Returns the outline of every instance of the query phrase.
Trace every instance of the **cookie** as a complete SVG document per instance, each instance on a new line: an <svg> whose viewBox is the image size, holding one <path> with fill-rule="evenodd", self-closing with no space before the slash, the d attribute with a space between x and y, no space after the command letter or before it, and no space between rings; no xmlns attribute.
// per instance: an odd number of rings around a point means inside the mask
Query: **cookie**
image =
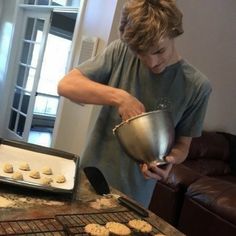
<svg viewBox="0 0 236 236"><path fill-rule="evenodd" d="M109 230L107 229L103 226L95 223L90 223L92 224L87 224L84 228L85 232L90 235L93 236L109 236Z"/></svg>
<svg viewBox="0 0 236 236"><path fill-rule="evenodd" d="M128 222L128 226L135 232L139 235L147 235L152 232L152 225L147 222L143 220L137 219L133 219Z"/></svg>
<svg viewBox="0 0 236 236"><path fill-rule="evenodd" d="M105 226L109 231L110 235L125 236L131 235L131 231L130 228L129 228L125 225L121 223L113 222L108 222L108 224L107 222Z"/></svg>

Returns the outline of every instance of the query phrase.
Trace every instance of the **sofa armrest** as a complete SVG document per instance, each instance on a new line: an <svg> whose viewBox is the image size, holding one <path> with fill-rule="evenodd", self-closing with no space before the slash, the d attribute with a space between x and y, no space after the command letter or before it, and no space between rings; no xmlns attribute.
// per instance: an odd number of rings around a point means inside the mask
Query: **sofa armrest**
<svg viewBox="0 0 236 236"><path fill-rule="evenodd" d="M173 166L173 167L169 176L166 181L158 181L154 190L151 201L149 207L150 210L171 224L176 226L178 221L179 216L182 206L184 198L184 195L187 190L188 186L199 178L201 177L201 175L187 167L181 164Z"/></svg>
<svg viewBox="0 0 236 236"><path fill-rule="evenodd" d="M186 166L182 164L177 164L179 165L174 165L167 180L163 183L170 186L173 188L179 187L180 188L187 189L189 185L196 181L198 179L202 177L203 175Z"/></svg>

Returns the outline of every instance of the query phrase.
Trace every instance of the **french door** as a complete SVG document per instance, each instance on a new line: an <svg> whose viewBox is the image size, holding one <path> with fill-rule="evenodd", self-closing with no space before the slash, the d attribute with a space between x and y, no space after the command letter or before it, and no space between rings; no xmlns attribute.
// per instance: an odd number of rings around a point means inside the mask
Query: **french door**
<svg viewBox="0 0 236 236"><path fill-rule="evenodd" d="M49 29L50 28L51 10L46 9L42 12L37 10L19 9L23 11L22 17L23 19L20 24L21 29L22 29L19 42L17 49L16 61L12 67L13 73L12 73L14 84L14 91L12 99L10 102L9 111L8 116L9 114L7 129L7 138L17 140L27 141L32 121L34 105L37 94L37 89L39 81L43 58ZM17 24L19 28L19 23Z"/></svg>

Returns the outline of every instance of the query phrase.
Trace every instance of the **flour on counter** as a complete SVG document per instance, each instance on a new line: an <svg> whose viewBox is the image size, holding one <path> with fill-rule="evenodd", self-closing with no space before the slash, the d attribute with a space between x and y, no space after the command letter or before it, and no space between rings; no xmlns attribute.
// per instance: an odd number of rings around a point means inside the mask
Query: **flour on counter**
<svg viewBox="0 0 236 236"><path fill-rule="evenodd" d="M4 197L0 196L0 208L9 207L13 207L15 204L15 202L11 200Z"/></svg>
<svg viewBox="0 0 236 236"><path fill-rule="evenodd" d="M91 207L97 209L101 209L112 208L117 206L117 201L115 199L111 198L99 198L101 199L96 199L96 201L94 201L89 204L90 206Z"/></svg>

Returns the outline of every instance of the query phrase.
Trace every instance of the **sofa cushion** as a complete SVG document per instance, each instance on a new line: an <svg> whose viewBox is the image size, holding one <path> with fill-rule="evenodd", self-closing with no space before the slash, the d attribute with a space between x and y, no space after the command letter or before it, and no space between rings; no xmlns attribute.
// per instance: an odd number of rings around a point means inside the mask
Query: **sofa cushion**
<svg viewBox="0 0 236 236"><path fill-rule="evenodd" d="M197 172L202 175L214 176L219 175L227 175L231 173L231 169L229 163L226 162L221 160L205 159L197 159L195 160L186 160L183 164L196 172Z"/></svg>
<svg viewBox="0 0 236 236"><path fill-rule="evenodd" d="M192 184L189 187L185 195L194 200L211 211L232 223L235 225L236 223L236 185L230 182L224 181L216 178L210 177L202 177Z"/></svg>
<svg viewBox="0 0 236 236"><path fill-rule="evenodd" d="M219 133L215 132L210 132L204 131L201 137L193 138L192 141L187 159L216 159L225 161L229 160L229 143L225 136Z"/></svg>

